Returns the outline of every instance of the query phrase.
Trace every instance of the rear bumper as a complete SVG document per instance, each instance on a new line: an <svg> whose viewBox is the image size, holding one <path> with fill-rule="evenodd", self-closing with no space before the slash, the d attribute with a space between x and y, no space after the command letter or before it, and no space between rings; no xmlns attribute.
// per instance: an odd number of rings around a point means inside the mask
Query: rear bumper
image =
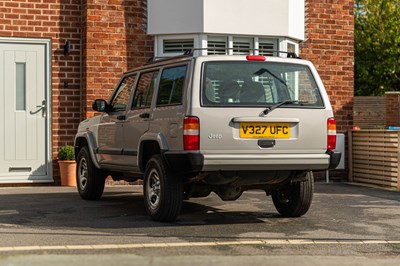
<svg viewBox="0 0 400 266"><path fill-rule="evenodd" d="M204 171L239 171L282 170L321 170L334 169L339 163L341 156L341 152L333 152L331 151L324 154L255 154L204 154L192 152L176 152L166 151L162 153L170 169L183 173L194 173Z"/></svg>
<svg viewBox="0 0 400 266"><path fill-rule="evenodd" d="M327 154L265 154L261 155L247 154L224 155L216 154L204 155L204 165L202 171L217 171L221 170L240 171L244 170L248 171L255 170L325 170L329 168L331 164L331 155Z"/></svg>
<svg viewBox="0 0 400 266"><path fill-rule="evenodd" d="M199 172L202 170L204 162L204 157L202 154L193 152L178 152L164 151L166 152L162 152L162 154L164 158L167 163L168 167L174 171L181 173L194 173Z"/></svg>

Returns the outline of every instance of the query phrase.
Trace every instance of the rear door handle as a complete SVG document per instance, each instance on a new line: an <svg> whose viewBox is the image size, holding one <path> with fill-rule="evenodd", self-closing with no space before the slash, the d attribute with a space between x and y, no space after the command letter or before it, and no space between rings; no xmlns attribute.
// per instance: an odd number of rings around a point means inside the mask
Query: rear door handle
<svg viewBox="0 0 400 266"><path fill-rule="evenodd" d="M138 116L141 118L150 118L150 113L143 113Z"/></svg>
<svg viewBox="0 0 400 266"><path fill-rule="evenodd" d="M125 120L126 118L126 116L124 115L121 115L117 116L117 119L120 120Z"/></svg>

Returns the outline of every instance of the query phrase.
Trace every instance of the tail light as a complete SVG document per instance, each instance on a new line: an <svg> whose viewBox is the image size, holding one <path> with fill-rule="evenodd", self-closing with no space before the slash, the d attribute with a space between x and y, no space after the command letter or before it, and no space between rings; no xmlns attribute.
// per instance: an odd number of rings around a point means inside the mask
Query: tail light
<svg viewBox="0 0 400 266"><path fill-rule="evenodd" d="M184 118L184 134L183 138L184 144L184 150L199 150L199 131L200 133L199 119L198 117L190 116Z"/></svg>
<svg viewBox="0 0 400 266"><path fill-rule="evenodd" d="M336 119L334 118L329 118L327 121L327 133L328 137L327 142L327 150L334 150L336 147Z"/></svg>

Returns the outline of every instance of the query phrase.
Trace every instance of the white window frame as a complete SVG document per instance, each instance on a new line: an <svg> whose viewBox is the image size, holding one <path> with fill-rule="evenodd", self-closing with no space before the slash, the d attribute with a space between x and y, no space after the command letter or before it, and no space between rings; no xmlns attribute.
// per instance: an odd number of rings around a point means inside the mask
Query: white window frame
<svg viewBox="0 0 400 266"><path fill-rule="evenodd" d="M229 45L229 41L228 36L224 35L207 35L206 38L206 42L204 46L203 47L207 48L206 54L208 54L208 49L211 49L208 43L211 38L214 38L215 41L221 41L221 42L225 41L225 45L224 50L225 48L225 55L228 51Z"/></svg>
<svg viewBox="0 0 400 266"><path fill-rule="evenodd" d="M288 45L294 45L294 51L297 56L299 53L299 43L289 39L284 38L280 40L280 51L284 51L288 52ZM294 77L295 81L294 87L297 88L298 88L299 84L299 77L297 72ZM294 100L298 100L299 97L298 90L295 90L294 99ZM288 55L282 53L278 56L286 57Z"/></svg>
<svg viewBox="0 0 400 266"><path fill-rule="evenodd" d="M260 43L268 43L273 45L273 46L272 50L275 51L280 50L278 49L279 45L279 40L278 38L262 37L258 37L257 40L257 49L259 49ZM272 51L272 55L274 56L277 54L273 52ZM256 51L256 55L260 54L259 53L259 51Z"/></svg>
<svg viewBox="0 0 400 266"><path fill-rule="evenodd" d="M183 35L171 35L155 36L154 41L154 51L155 57L170 57L175 56L182 55L182 53L164 53L164 40L172 40L189 39L193 39L194 48L199 47L201 47L202 43L202 40L199 35L195 34L187 34Z"/></svg>
<svg viewBox="0 0 400 266"><path fill-rule="evenodd" d="M251 40L250 47L252 49L259 49L260 43L265 42L273 44L274 47L273 50L287 52L288 45L293 45L295 49L295 53L298 54L299 52L299 43L296 41L291 39L268 36L249 36L233 35L211 34L177 34L173 35L159 35L154 36L154 53L156 57L168 57L181 55L183 53L164 53L164 40L193 39L194 48L208 48L208 37L223 38L227 38L227 55L234 55L233 48L235 40L246 39ZM207 55L207 50L206 49L196 52L196 54L201 55ZM274 54L272 55L277 56L285 57L288 55L286 53ZM256 50L253 54L257 55L260 53Z"/></svg>
<svg viewBox="0 0 400 266"><path fill-rule="evenodd" d="M255 47L255 39L254 37L240 36L233 36L232 41L232 47L229 48L232 48L232 54L236 54L240 55L241 53L243 56L243 52L235 52L234 50L234 46L236 42L241 42L239 41L245 42L249 41L250 46L249 47L249 54L253 54Z"/></svg>
<svg viewBox="0 0 400 266"><path fill-rule="evenodd" d="M289 44L292 45L294 45L295 49L295 52L297 56L299 53L299 43L293 40L285 38L281 38L279 41L279 50L282 51L288 51L288 49L287 49ZM282 53L278 56L286 57L288 55L286 54L282 54Z"/></svg>

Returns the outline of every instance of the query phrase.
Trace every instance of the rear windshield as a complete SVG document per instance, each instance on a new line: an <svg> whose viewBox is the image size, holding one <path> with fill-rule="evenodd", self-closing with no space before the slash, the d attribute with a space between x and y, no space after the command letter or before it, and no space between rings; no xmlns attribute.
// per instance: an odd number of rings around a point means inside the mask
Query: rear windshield
<svg viewBox="0 0 400 266"><path fill-rule="evenodd" d="M289 100L300 101L291 105L315 108L323 107L323 102L315 81L309 68L303 65L282 63L239 61L241 62L224 61L206 62L203 66L202 95L202 106L266 106Z"/></svg>

